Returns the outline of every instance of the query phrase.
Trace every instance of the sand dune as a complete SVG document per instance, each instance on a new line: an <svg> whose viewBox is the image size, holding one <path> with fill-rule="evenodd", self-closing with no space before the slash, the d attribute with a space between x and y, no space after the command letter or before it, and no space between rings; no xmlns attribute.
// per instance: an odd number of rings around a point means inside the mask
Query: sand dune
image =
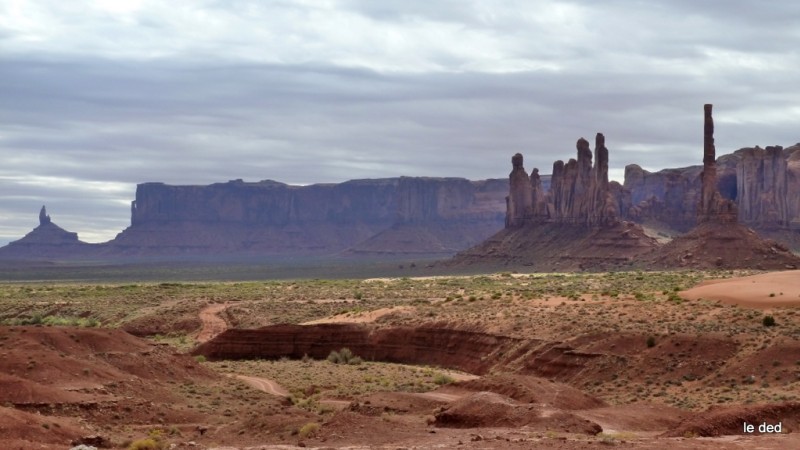
<svg viewBox="0 0 800 450"><path fill-rule="evenodd" d="M756 308L764 308L800 306L800 270L767 273L751 276L708 281L680 293L682 297L693 300L701 299L712 300L718 300L724 303Z"/></svg>

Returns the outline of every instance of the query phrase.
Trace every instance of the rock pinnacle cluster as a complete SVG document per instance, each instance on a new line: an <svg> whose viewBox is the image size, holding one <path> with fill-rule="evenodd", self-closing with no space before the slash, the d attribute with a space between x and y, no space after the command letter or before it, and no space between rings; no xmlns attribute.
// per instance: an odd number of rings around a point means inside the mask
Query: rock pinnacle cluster
<svg viewBox="0 0 800 450"><path fill-rule="evenodd" d="M598 132L595 139L594 160L587 140L581 137L576 143L577 159L571 159L565 164L562 160L554 161L549 191L544 193L538 169L534 168L530 176L524 171L522 154L517 153L512 158L512 171L509 176L510 189L507 204L506 228L514 228L545 223L557 223L593 227L611 225L618 222L619 206L611 192L608 176L608 150L605 146L605 136Z"/></svg>

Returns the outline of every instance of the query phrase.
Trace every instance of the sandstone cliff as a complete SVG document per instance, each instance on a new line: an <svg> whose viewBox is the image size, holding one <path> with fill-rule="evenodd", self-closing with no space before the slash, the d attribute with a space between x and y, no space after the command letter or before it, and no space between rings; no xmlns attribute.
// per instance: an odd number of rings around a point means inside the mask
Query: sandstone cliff
<svg viewBox="0 0 800 450"><path fill-rule="evenodd" d="M792 239L791 229L800 229L800 144L784 149L777 145L763 149L759 147L742 148L729 155L723 155L716 160L716 189L722 198L734 201L738 210L738 220L760 232ZM624 217L639 222L651 222L660 223L677 231L686 232L697 223L694 206L701 203L701 177L703 166L667 169L652 173L633 164L626 166L624 188L632 206L622 210Z"/></svg>
<svg viewBox="0 0 800 450"><path fill-rule="evenodd" d="M689 267L703 269L718 267L730 269L739 268L774 269L797 268L800 264L800 258L789 252L786 246L759 237L756 232L739 223L737 208L732 200L723 198L718 189L717 163L713 133L712 104L705 105L703 172L700 177L701 181L700 196L696 211L698 225L685 234L674 239L649 256L645 265L658 268ZM745 181L751 176L765 175L764 165L755 162L755 154L760 153L758 160L763 161L765 155L772 154L775 160L783 160L780 151L773 150L769 154L762 152L749 152L739 159L737 172ZM745 193L752 197L747 189L752 188L759 190L760 183L753 183L745 187ZM759 204L768 204L768 199L760 199ZM774 186L775 182L769 182L769 186ZM772 175L777 171L768 170Z"/></svg>
<svg viewBox="0 0 800 450"><path fill-rule="evenodd" d="M465 179L401 177L389 179L355 180L337 184L321 184L306 186L292 186L272 181L246 183L239 180L207 186L171 186L160 183L139 184L132 208L132 225L108 244L110 253L131 254L328 254L351 249L350 254L373 253L379 254L408 253L453 253L483 239L502 227L502 199L508 186L501 180L470 181Z"/></svg>
<svg viewBox="0 0 800 450"><path fill-rule="evenodd" d="M789 209L789 179L788 162L783 153L783 148L779 146L743 149L738 152L740 159L737 165L737 191L740 221L762 228L770 227L787 228L792 220Z"/></svg>

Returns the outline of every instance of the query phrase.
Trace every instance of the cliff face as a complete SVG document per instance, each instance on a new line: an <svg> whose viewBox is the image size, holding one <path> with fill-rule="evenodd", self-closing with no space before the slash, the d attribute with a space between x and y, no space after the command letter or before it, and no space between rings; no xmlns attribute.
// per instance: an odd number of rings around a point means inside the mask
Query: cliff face
<svg viewBox="0 0 800 450"><path fill-rule="evenodd" d="M653 221L662 223L678 231L686 232L698 222L723 219L730 223L736 218L742 223L761 231L773 233L777 231L800 227L800 144L784 149L780 146L744 148L715 159L714 128L710 105L706 106L704 124L704 151L703 166L669 169L651 173L636 165L626 166L624 187L632 205L622 211L624 216L632 220L643 222ZM700 213L696 217L694 204Z"/></svg>
<svg viewBox="0 0 800 450"><path fill-rule="evenodd" d="M445 253L457 251L490 235L502 226L502 200L508 184L501 180L470 181L458 178L425 178L404 177L388 179L355 180L342 183L295 186L269 181L246 183L240 180L206 186L171 186L160 183L139 184L132 208L132 225L108 244L114 253L141 254L293 253L300 254L323 254L354 248L359 253Z"/></svg>
<svg viewBox="0 0 800 450"><path fill-rule="evenodd" d="M761 238L752 230L738 222L737 207L733 200L723 198L718 189L717 161L715 153L713 132L712 105L708 104L704 106L705 115L703 171L701 175L700 199L696 208L697 225L686 233L672 240L649 256L648 267L669 268L676 267L690 267L698 269L718 268L735 269L745 268L768 269L794 269L800 265L800 258L789 252L786 246ZM759 193L757 204L770 207L775 196L768 196L776 185L775 180L769 178L781 173L778 161L783 159L781 149L774 149L769 152L745 152L740 156L737 166L737 177L745 182L738 187L739 194L745 194L745 199L739 201L751 207L755 191ZM775 165L763 164L767 156L769 161L776 161ZM765 184L771 188L764 189Z"/></svg>
<svg viewBox="0 0 800 450"><path fill-rule="evenodd" d="M738 221L761 231L771 231L794 228L800 228L800 146L793 146L783 150L779 146L763 148L758 147L741 149L717 159L716 168L717 179L716 188L722 198L734 201L738 210ZM631 207L622 211L629 220L644 221L652 220L663 223L676 230L686 231L696 224L694 206L700 204L702 166L662 170L653 174L636 165L630 165L626 167L624 186L631 201Z"/></svg>
<svg viewBox="0 0 800 450"><path fill-rule="evenodd" d="M380 223L390 221L397 208L397 198L393 195L397 190L397 180L356 180L339 184L300 186L292 186L271 181L248 183L238 180L206 186L172 186L161 183L145 183L137 186L136 199L132 204L132 226L157 223L192 222L212 224L230 223L239 225L280 226L296 223L329 222L344 224L356 222Z"/></svg>
<svg viewBox="0 0 800 450"><path fill-rule="evenodd" d="M742 222L755 225L759 227L776 227L783 228L788 227L792 218L789 211L788 163L783 154L783 148L778 146L764 148L753 148L743 149L738 152L741 158L737 166L736 174L739 211L739 218Z"/></svg>

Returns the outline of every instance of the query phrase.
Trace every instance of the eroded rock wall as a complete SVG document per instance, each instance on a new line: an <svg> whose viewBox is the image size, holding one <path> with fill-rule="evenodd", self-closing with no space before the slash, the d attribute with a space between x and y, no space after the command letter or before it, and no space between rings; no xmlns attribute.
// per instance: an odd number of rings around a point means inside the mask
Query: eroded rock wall
<svg viewBox="0 0 800 450"><path fill-rule="evenodd" d="M440 326L418 327L398 327L375 329L368 326L349 324L322 324L318 325L276 325L254 330L231 329L195 349L193 354L206 356L211 359L275 359L286 357L299 359L306 355L318 359L324 359L333 351L337 351L344 347L348 348L355 354L366 360L433 365L456 368L473 373L484 373L496 362L498 354L508 350L521 340L503 336L445 328Z"/></svg>
<svg viewBox="0 0 800 450"><path fill-rule="evenodd" d="M504 180L473 181L457 178L402 177L386 179L354 180L342 183L293 186L271 181L246 183L239 180L205 186L171 186L160 183L139 184L132 208L132 225L109 244L116 251L126 253L186 254L269 253L327 254L357 247L357 253L452 253L482 240L503 227L503 198L509 187Z"/></svg>
<svg viewBox="0 0 800 450"><path fill-rule="evenodd" d="M783 153L783 148L779 146L773 146L762 149L758 147L754 148L743 149L738 152L741 158L737 166L736 176L738 197L739 218L742 222L755 225L759 227L776 227L783 228L788 227L792 218L789 211L788 170L788 163Z"/></svg>

